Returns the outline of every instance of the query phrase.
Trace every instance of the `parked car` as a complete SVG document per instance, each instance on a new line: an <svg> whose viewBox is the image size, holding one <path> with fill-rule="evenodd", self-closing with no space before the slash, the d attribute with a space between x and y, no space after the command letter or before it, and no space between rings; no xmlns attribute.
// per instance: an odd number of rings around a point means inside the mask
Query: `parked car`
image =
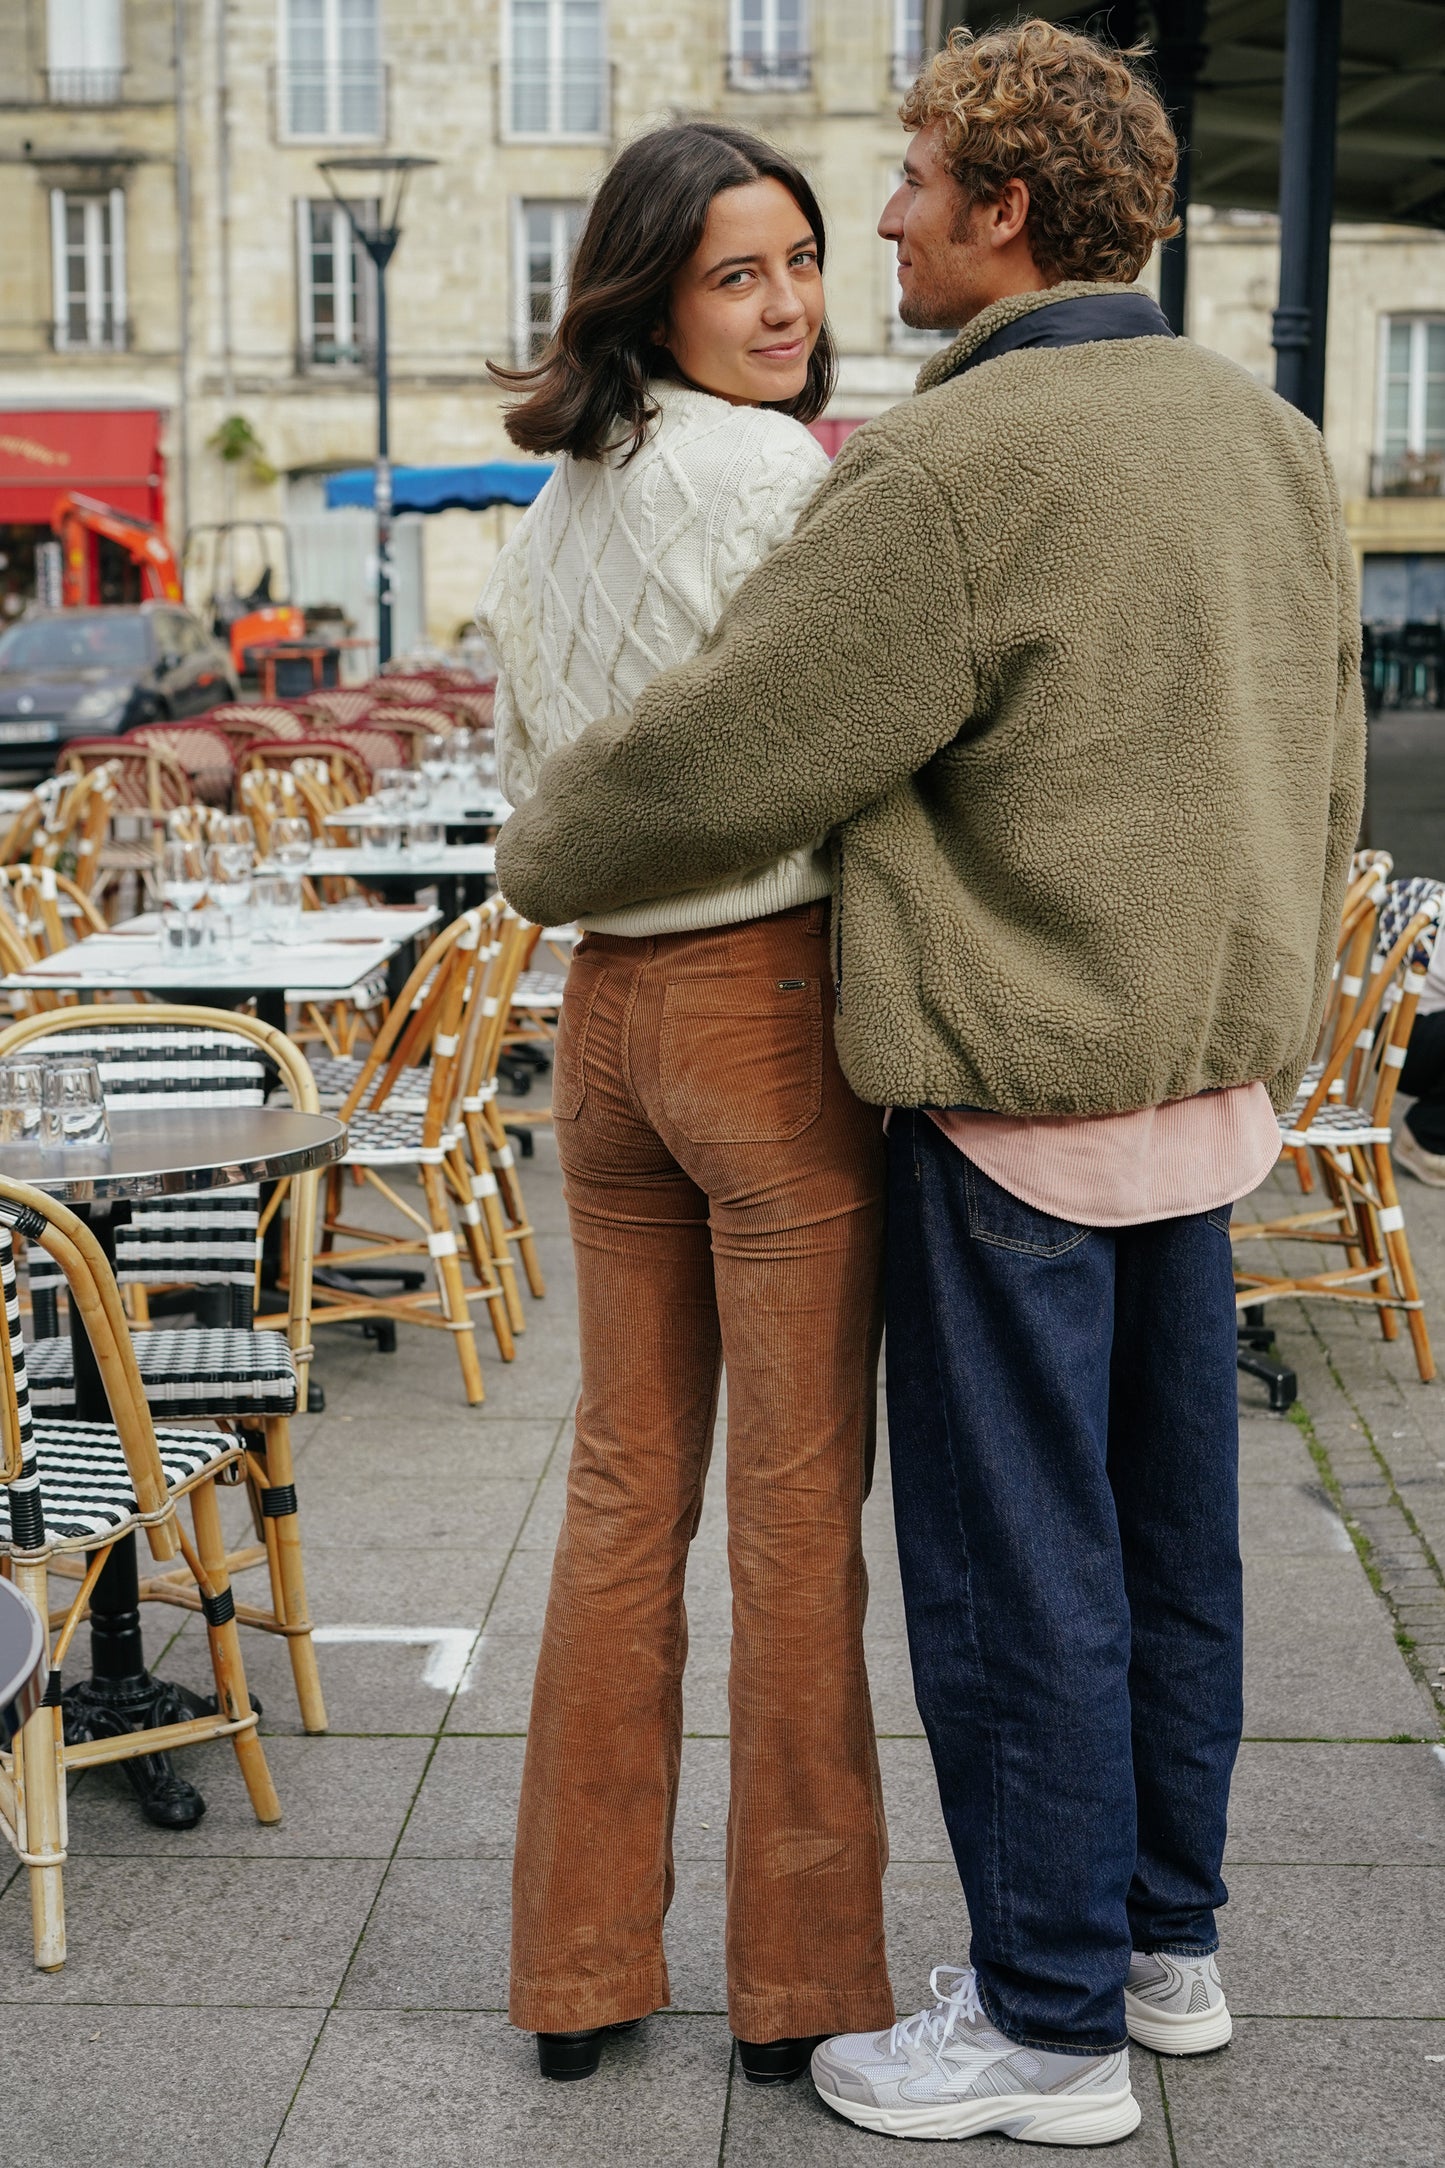
<svg viewBox="0 0 1445 2168"><path fill-rule="evenodd" d="M229 654L190 612L175 604L151 602L136 606L58 610L32 614L0 635L0 770L49 772L69 739L119 733L140 723L188 717L240 696Z"/></svg>

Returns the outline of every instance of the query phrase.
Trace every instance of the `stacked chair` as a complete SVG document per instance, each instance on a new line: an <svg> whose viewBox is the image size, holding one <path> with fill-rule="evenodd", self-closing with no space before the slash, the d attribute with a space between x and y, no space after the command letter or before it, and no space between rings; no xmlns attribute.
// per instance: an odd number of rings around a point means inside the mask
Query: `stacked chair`
<svg viewBox="0 0 1445 2168"><path fill-rule="evenodd" d="M1387 881L1388 861L1371 854L1357 860L1344 909L1336 972L1318 1053L1281 1125L1283 1145L1294 1157L1307 1191L1321 1190L1320 1203L1304 1211L1233 1226L1234 1243L1307 1244L1344 1253L1344 1261L1289 1273L1256 1269L1249 1249L1236 1259L1237 1301L1248 1309L1282 1298L1322 1299L1376 1310L1384 1337L1394 1339L1403 1313L1422 1382L1434 1377L1435 1366L1391 1159L1391 1111L1445 903L1445 885L1431 880Z"/></svg>
<svg viewBox="0 0 1445 2168"><path fill-rule="evenodd" d="M545 1292L532 1227L527 1218L511 1150L495 1108L496 1070L514 984L531 931L498 898L463 915L430 944L365 1059L317 1057L317 1087L348 1123L349 1147L343 1166L331 1169L320 1247L315 1319L317 1327L357 1319L380 1325L407 1323L449 1329L455 1338L468 1401L476 1405L485 1395L470 1310L478 1300L487 1303L498 1351L508 1361L524 1325L512 1253L515 1244L533 1295ZM341 1218L346 1167L353 1169L413 1231L395 1237ZM399 1277L408 1258L430 1260L437 1282L436 1294L404 1290L392 1296L373 1295L347 1268L396 1262ZM425 1213L411 1206L385 1177L392 1170L415 1169L424 1195ZM462 1234L475 1285L466 1287L457 1228Z"/></svg>
<svg viewBox="0 0 1445 2168"><path fill-rule="evenodd" d="M66 1781L71 1772L217 1738L230 1738L258 1821L272 1823L281 1816L246 1683L216 1485L248 1467L250 1450L242 1434L218 1427L178 1428L153 1422L118 1290L99 1244L83 1222L39 1191L0 1178L0 1277L8 1328L0 1337L0 1482L8 1496L9 1534L0 1545L15 1586L47 1617L48 1575L73 1565L80 1584L58 1619L47 1694L0 1762L0 1825L28 1870L35 1963L52 1972L66 1959L63 1876L67 1844ZM157 1562L183 1561L183 1575L205 1624L216 1688L217 1711L149 1730L64 1745L60 1701L62 1667L101 1569L117 1539L144 1529ZM16 1233L55 1269L82 1312L105 1386L112 1422L90 1423L32 1415L14 1253ZM185 1535L176 1507L188 1499L194 1538Z"/></svg>
<svg viewBox="0 0 1445 2168"><path fill-rule="evenodd" d="M295 1177L288 1186L290 1251L285 1314L254 1328L263 1223L258 1191L250 1187L137 1203L116 1236L116 1277L144 1317L159 1290L197 1289L197 1302L224 1313L224 1322L136 1331L131 1359L144 1403L154 1421L212 1419L228 1427L249 1486L257 1542L229 1556L228 1571L266 1564L270 1583L270 1606L238 1605L239 1621L286 1639L303 1724L309 1732L326 1729L306 1595L289 1417L306 1403L310 1345L311 1287L318 1177ZM276 1074L297 1111L316 1112L320 1103L306 1061L286 1036L243 1014L157 1003L74 1010L24 1020L0 1031L0 1060L18 1051L66 1051L96 1058L108 1105L121 1110L172 1106L209 1110L262 1103L269 1071ZM62 1276L45 1245L27 1257L35 1337L29 1352L30 1398L40 1415L61 1419L75 1410L71 1340L59 1331L57 1299ZM141 1597L193 1610L203 1607L194 1576L182 1571L144 1582Z"/></svg>

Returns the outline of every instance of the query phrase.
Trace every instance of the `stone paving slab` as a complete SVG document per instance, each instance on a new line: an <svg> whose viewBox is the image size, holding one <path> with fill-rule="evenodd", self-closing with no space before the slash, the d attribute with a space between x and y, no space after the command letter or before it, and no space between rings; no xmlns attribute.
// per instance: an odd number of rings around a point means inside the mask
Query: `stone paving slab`
<svg viewBox="0 0 1445 2168"><path fill-rule="evenodd" d="M1354 2016L1445 2018L1445 1869L1433 1867L1237 1865L1227 1871L1232 1900L1221 1920L1221 1947L1227 1962L1231 2006L1241 2014L1316 2018Z"/></svg>
<svg viewBox="0 0 1445 2168"><path fill-rule="evenodd" d="M265 1752L283 1807L283 1821L269 1826L256 1822L231 1748L222 1741L196 1748L185 1767L207 1801L207 1813L195 1830L173 1831L154 1828L138 1816L127 1780L118 1768L88 1770L70 1788L71 1856L149 1857L161 1862L198 1857L390 1859L422 1781L431 1745L428 1739L267 1736Z"/></svg>
<svg viewBox="0 0 1445 2168"><path fill-rule="evenodd" d="M613 2044L598 2075L587 2084L555 2085L539 2079L532 2042L496 2016L431 2012L409 2014L344 2009L332 2014L274 2156L275 2168L537 2168L713 2168L719 2157L728 2098L730 2054L726 2024L722 2019L653 2017L638 2035Z"/></svg>
<svg viewBox="0 0 1445 2168"><path fill-rule="evenodd" d="M1240 1751L1231 1796L1227 1862L1311 1864L1445 1865L1445 1748L1420 1745L1391 1746L1246 1742Z"/></svg>
<svg viewBox="0 0 1445 2168"><path fill-rule="evenodd" d="M1238 2022L1232 2047L1220 2054L1163 2065L1176 2159L1185 2168L1321 2168L1437 2168L1445 2154L1445 2062L1429 2060L1445 2055L1445 2024L1385 2022L1304 2023L1244 2017Z"/></svg>
<svg viewBox="0 0 1445 2168"><path fill-rule="evenodd" d="M179 2006L317 2006L332 2000L382 1881L385 1864L374 1860L112 1857L71 1859L65 1873L69 1957L62 1971L41 1976L32 1964L28 1894L23 1875L13 1879L0 1900L0 2004L130 2003Z"/></svg>
<svg viewBox="0 0 1445 2168"><path fill-rule="evenodd" d="M326 2014L324 2009L191 2008L179 2015L174 2007L24 2008L10 2005L0 2028L0 2084L6 2161L32 2168L177 2168L178 2161L204 2163L206 2168L254 2168L267 2160Z"/></svg>
<svg viewBox="0 0 1445 2168"><path fill-rule="evenodd" d="M1376 1599L1355 1558L1341 1555L1253 1557L1245 1559L1246 1622L1245 1734L1257 1738L1386 1738L1399 1733L1433 1736L1431 1712L1401 1661L1388 1615Z"/></svg>

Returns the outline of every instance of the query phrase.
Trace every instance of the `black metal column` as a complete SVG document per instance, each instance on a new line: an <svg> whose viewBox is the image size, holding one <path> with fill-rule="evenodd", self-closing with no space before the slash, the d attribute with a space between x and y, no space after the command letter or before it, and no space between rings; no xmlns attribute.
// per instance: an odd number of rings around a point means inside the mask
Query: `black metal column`
<svg viewBox="0 0 1445 2168"><path fill-rule="evenodd" d="M1277 357L1275 390L1320 426L1323 421L1330 237L1333 207L1341 0L1288 0L1280 166L1280 276L1278 305L1273 318L1272 341Z"/></svg>
<svg viewBox="0 0 1445 2168"><path fill-rule="evenodd" d="M377 560L378 662L383 666L392 659L393 559L392 523L393 515L393 488L389 446L389 367L386 272L392 249L368 246L376 269L376 375L378 410L378 434L374 484Z"/></svg>
<svg viewBox="0 0 1445 2168"><path fill-rule="evenodd" d="M1160 94L1175 130L1179 146L1175 188L1175 210L1181 222L1179 233L1162 246L1160 262L1160 305L1173 330L1182 335L1185 330L1188 268L1187 223L1192 187L1192 142L1196 88L1208 54L1203 38L1207 0L1155 0L1154 11L1158 30L1156 54Z"/></svg>

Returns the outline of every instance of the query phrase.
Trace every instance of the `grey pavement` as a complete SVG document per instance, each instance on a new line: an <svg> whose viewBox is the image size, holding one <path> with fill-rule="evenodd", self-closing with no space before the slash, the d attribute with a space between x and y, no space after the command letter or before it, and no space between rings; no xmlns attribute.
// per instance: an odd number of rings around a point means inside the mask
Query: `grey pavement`
<svg viewBox="0 0 1445 2168"><path fill-rule="evenodd" d="M832 2119L806 2084L758 2090L742 2080L730 2051L722 1972L728 1614L721 1473L716 1466L688 1581L692 1636L669 1954L675 1998L581 2086L543 2085L531 2043L505 2021L510 1851L532 1669L559 1516L578 1370L570 1259L553 1146L545 1133L524 1172L550 1283L509 1368L484 1352L487 1404L469 1411L442 1336L409 1334L391 1357L344 1332L321 1339L327 1413L298 1422L298 1473L331 1734L301 1734L281 1646L248 1634L245 1649L285 1818L274 1830L256 1825L227 1748L199 1748L187 1760L210 1805L196 1831L170 1836L142 1823L118 1774L88 1772L70 1794L69 1964L53 1978L33 1971L23 1872L0 1874L0 2082L6 2157L36 2168L156 2168L193 2157L213 2168L532 2168L759 2168L888 2162L899 2147ZM1279 1310L1280 1343L1303 1382L1298 1419L1269 1415L1258 1386L1242 1381L1242 1521L1249 1613L1246 1733L1233 1798L1222 1956L1238 2031L1230 2049L1187 2064L1133 2053L1144 2120L1124 2156L1152 2168L1440 2168L1445 2159L1445 1686L1445 1388L1418 1384L1406 1340L1385 1344L1369 1316L1290 1305ZM885 1466L866 1516L873 1592L868 1645L893 1854L887 1885L890 1966L902 2010L926 2000L928 1968L967 1950L967 1923L910 1686ZM1445 1197L1409 1184L1404 1200L1433 1320L1445 1355ZM151 1660L167 1675L203 1686L209 1670L195 1621L150 1611ZM984 2137L967 2157L1002 2161L1010 2141Z"/></svg>

